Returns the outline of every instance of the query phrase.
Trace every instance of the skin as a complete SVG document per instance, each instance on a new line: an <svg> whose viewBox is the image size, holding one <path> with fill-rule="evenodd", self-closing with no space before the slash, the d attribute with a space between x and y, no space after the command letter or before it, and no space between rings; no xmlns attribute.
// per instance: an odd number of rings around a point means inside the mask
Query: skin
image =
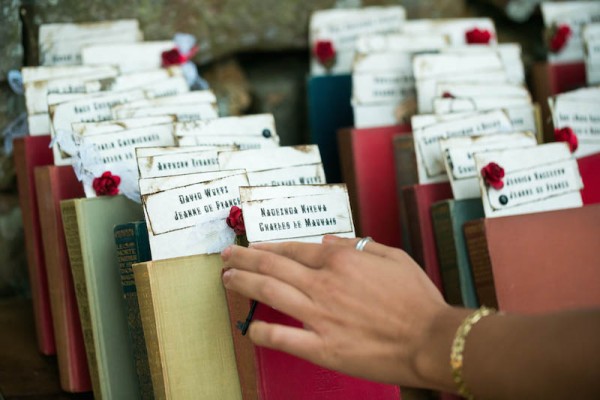
<svg viewBox="0 0 600 400"><path fill-rule="evenodd" d="M224 268L223 281L227 288L275 308L303 322L304 329L257 321L252 322L249 331L250 338L257 345L287 352L325 367L351 375L376 381L452 392L456 390L449 363L451 346L458 326L474 310L452 307L445 303L439 292L423 271L405 252L370 241L362 252L355 250L357 239L342 239L327 235L321 245L292 242L254 245L249 248L232 246L223 251ZM496 315L486 317L476 324L468 335L464 356L463 377L472 393L478 398L579 398L600 398L600 309L558 313L540 316Z"/></svg>

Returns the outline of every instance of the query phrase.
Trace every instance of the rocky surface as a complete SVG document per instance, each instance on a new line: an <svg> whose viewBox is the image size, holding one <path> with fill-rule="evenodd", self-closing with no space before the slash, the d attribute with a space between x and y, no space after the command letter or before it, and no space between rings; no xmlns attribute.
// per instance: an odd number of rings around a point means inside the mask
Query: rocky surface
<svg viewBox="0 0 600 400"><path fill-rule="evenodd" d="M26 294L28 290L27 269L24 248L23 230L21 214L16 194L0 194L0 297L2 297Z"/></svg>
<svg viewBox="0 0 600 400"><path fill-rule="evenodd" d="M15 187L14 168L12 157L4 152L4 139L3 134L6 127L25 110L24 97L14 94L6 82L0 82L0 191L8 190Z"/></svg>
<svg viewBox="0 0 600 400"><path fill-rule="evenodd" d="M22 30L19 12L20 0L0 0L0 78L0 82L6 81L7 72L11 69L17 69L21 67L23 62Z"/></svg>

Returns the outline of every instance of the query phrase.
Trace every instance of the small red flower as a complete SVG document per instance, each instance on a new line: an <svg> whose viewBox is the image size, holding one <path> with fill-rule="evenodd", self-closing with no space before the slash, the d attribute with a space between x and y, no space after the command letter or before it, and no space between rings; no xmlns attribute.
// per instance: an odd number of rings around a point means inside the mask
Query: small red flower
<svg viewBox="0 0 600 400"><path fill-rule="evenodd" d="M442 98L446 98L453 99L456 97L451 93L447 91L446 91L442 93Z"/></svg>
<svg viewBox="0 0 600 400"><path fill-rule="evenodd" d="M162 58L162 66L165 67L180 65L184 64L192 58L198 51L198 47L194 46L190 51L190 52L186 54L182 54L178 48L176 47L170 50L162 52L161 56Z"/></svg>
<svg viewBox="0 0 600 400"><path fill-rule="evenodd" d="M100 177L94 178L92 186L97 196L113 196L119 193L119 187L121 179L118 175L114 175L109 171L105 171Z"/></svg>
<svg viewBox="0 0 600 400"><path fill-rule="evenodd" d="M331 68L336 62L336 51L334 47L333 42L329 40L318 40L315 44L313 52L318 61L327 69Z"/></svg>
<svg viewBox="0 0 600 400"><path fill-rule="evenodd" d="M493 36L491 32L485 29L473 28L465 33L466 42L469 44L489 44Z"/></svg>
<svg viewBox="0 0 600 400"><path fill-rule="evenodd" d="M555 140L558 142L566 142L569 146L572 153L575 152L578 147L578 139L572 128L568 127L565 127L560 129L555 129L554 134Z"/></svg>
<svg viewBox="0 0 600 400"><path fill-rule="evenodd" d="M562 24L552 30L548 45L551 52L556 53L561 51L567 43L569 39L572 34L571 28L566 24Z"/></svg>
<svg viewBox="0 0 600 400"><path fill-rule="evenodd" d="M496 163L492 162L481 169L481 174L487 184L494 188L498 190L503 188L504 186L502 179L505 175L504 169Z"/></svg>
<svg viewBox="0 0 600 400"><path fill-rule="evenodd" d="M230 213L226 220L227 225L234 230L235 234L239 236L239 235L243 235L246 233L244 221L242 213L242 209L236 206L234 206L230 209Z"/></svg>

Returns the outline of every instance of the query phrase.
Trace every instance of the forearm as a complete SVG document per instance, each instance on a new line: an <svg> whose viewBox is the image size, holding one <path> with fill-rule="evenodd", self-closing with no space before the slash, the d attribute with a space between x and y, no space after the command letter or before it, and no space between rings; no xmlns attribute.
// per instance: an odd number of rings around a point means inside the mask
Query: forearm
<svg viewBox="0 0 600 400"><path fill-rule="evenodd" d="M578 398L600 398L600 310L592 311L573 311L540 316L495 315L484 318L475 325L467 337L463 365L463 377L467 386L476 398L493 399L536 398L553 399ZM432 322L428 340L429 344L425 351L420 352L416 366L426 386L446 391L456 390L451 377L451 369L449 365L450 349L457 328L461 322L472 310L448 308Z"/></svg>

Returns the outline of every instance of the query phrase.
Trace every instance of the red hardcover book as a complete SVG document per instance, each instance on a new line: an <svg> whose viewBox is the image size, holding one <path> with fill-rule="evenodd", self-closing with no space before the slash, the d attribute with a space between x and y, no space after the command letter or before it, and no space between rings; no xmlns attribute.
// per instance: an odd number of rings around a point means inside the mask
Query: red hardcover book
<svg viewBox="0 0 600 400"><path fill-rule="evenodd" d="M34 168L38 166L53 165L53 159L52 151L49 147L50 136L27 136L23 138L16 139L14 143L14 157L20 203L23 219L28 268L38 347L41 352L46 355L51 355L56 353L46 270L42 240L42 234L39 219L34 174Z"/></svg>
<svg viewBox="0 0 600 400"><path fill-rule="evenodd" d="M501 310L524 313L535 313L580 308L600 307L600 268L598 268L598 249L600 234L600 204L596 204L570 209L498 218L484 219L484 234L492 270L498 305Z"/></svg>
<svg viewBox="0 0 600 400"><path fill-rule="evenodd" d="M385 400L395 400L400 399L400 389L396 386L372 382L352 377L320 367L309 362L285 353L256 346L255 348L257 368L259 397L262 400L356 400L370 399ZM302 326L299 322L263 304L259 304L255 313L255 318L259 320L291 326ZM355 345L360 346L360 342Z"/></svg>
<svg viewBox="0 0 600 400"><path fill-rule="evenodd" d="M410 238L411 251L411 255L418 264L422 266L429 277L443 294L443 288L438 257L437 252L431 212L431 207L435 202L453 198L451 188L448 182L441 183L427 184L419 184L408 186L402 189L405 210L408 220L408 229Z"/></svg>
<svg viewBox="0 0 600 400"><path fill-rule="evenodd" d="M350 198L357 202L351 206L355 209L358 219L356 225L360 236L370 236L378 242L386 245L400 248L402 244L398 195L396 184L396 174L393 143L393 137L399 134L410 134L410 125L399 125L373 128L351 129L345 129L338 131L338 143L340 147L340 157L342 162L344 179L348 185Z"/></svg>
<svg viewBox="0 0 600 400"><path fill-rule="evenodd" d="M584 187L581 191L582 199L584 204L591 204L600 203L600 153L595 154L584 157L577 160Z"/></svg>
<svg viewBox="0 0 600 400"><path fill-rule="evenodd" d="M77 179L71 166L46 166L35 168L35 175L38 206L48 281L59 370L62 389L68 392L83 392L92 390L83 338L82 330L66 244L60 208L60 201L85 196L82 185Z"/></svg>

